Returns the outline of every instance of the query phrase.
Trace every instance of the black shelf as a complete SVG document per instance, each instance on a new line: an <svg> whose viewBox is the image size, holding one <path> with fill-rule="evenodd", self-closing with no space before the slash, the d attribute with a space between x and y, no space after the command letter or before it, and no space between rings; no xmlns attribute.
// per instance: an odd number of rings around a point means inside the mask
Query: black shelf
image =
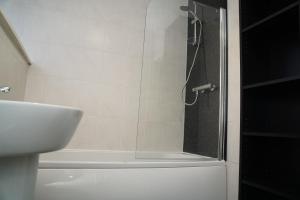
<svg viewBox="0 0 300 200"><path fill-rule="evenodd" d="M248 137L243 136L243 156L241 160L244 167L241 172L241 182L246 181L256 184L257 187L271 189L273 194L284 194L291 199L300 199L300 195L299 191L300 186L300 182L299 178L300 172L299 166L300 162L298 158L300 153L300 140L296 140L288 138L280 138L258 137Z"/></svg>
<svg viewBox="0 0 300 200"><path fill-rule="evenodd" d="M280 200L290 200L282 197L258 188L250 186L246 184L242 184L241 182L241 191L240 198L244 200Z"/></svg>
<svg viewBox="0 0 300 200"><path fill-rule="evenodd" d="M300 116L300 91L300 79L296 79L290 81L282 82L275 84L266 85L263 87L256 87L255 89L251 89L243 90L242 97L243 98L242 107L243 112L242 121L243 122L242 129L245 132L253 132L278 133L300 133Z"/></svg>
<svg viewBox="0 0 300 200"><path fill-rule="evenodd" d="M262 137L284 138L296 139L300 139L300 133L287 133L265 132L243 132L242 134L245 136Z"/></svg>
<svg viewBox="0 0 300 200"><path fill-rule="evenodd" d="M264 18L259 21L252 24L242 29L242 33L246 32L254 28L255 28L260 25L265 23L266 22L290 10L291 9L296 7L300 5L300 3L298 2L294 2L296 3L293 3L282 9Z"/></svg>
<svg viewBox="0 0 300 200"><path fill-rule="evenodd" d="M290 9L280 15L280 17L273 18L265 22L263 26L259 26L244 33L242 37L242 51L243 85L248 85L295 76L300 76L299 64L300 60L300 30L299 26L300 22L300 15L299 6Z"/></svg>
<svg viewBox="0 0 300 200"><path fill-rule="evenodd" d="M280 191L279 191L277 187L276 189L268 186L265 186L269 184L263 183L264 184L254 182L252 181L246 180L242 180L242 184L255 188L259 190L261 190L272 194L279 197L283 198L287 200L299 200L298 198L293 196Z"/></svg>
<svg viewBox="0 0 300 200"><path fill-rule="evenodd" d="M270 0L264 0L263 2L260 0L241 0L241 18L242 18L241 22L242 30L248 27L261 21L262 20L274 15L275 14L296 3L300 1L298 0L282 0L278 1Z"/></svg>
<svg viewBox="0 0 300 200"><path fill-rule="evenodd" d="M300 75L292 77L281 78L274 80L273 80L262 82L246 85L242 87L244 90L249 89L261 87L274 85L283 83L287 82L300 80Z"/></svg>

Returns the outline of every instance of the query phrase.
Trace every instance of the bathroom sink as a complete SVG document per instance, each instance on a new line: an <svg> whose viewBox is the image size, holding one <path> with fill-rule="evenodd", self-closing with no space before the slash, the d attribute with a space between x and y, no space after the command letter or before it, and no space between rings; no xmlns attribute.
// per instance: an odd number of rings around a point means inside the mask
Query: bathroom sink
<svg viewBox="0 0 300 200"><path fill-rule="evenodd" d="M26 102L6 101L0 100L0 200L32 200L34 195L34 191L40 153L55 151L63 148L67 145L74 133L83 113L79 110L74 108Z"/></svg>
<svg viewBox="0 0 300 200"><path fill-rule="evenodd" d="M60 106L56 106L43 104L24 102L4 101L0 101L0 157L16 156L54 151L61 149L69 142L81 118L82 114L80 110L72 108Z"/></svg>

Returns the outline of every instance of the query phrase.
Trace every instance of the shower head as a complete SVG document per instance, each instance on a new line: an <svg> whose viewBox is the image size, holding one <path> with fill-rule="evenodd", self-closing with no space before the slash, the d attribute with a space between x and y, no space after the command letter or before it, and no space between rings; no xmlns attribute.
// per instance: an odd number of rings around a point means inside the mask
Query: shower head
<svg viewBox="0 0 300 200"><path fill-rule="evenodd" d="M195 2L193 2L194 7L194 11L189 8L191 7L187 6L180 6L180 10L185 11L183 12L188 12L191 16L192 14L193 19L191 20L191 24L195 25L194 26L194 33L193 40L192 44L195 45L197 44L197 21L200 25L200 35L202 31L202 22L199 18L196 13L197 13L197 6ZM199 38L199 45L200 43L200 36ZM188 40L189 42L189 39Z"/></svg>
<svg viewBox="0 0 300 200"><path fill-rule="evenodd" d="M180 6L180 10L187 12L188 12L193 16L195 20L199 20L200 21L198 17L195 12L191 10L188 6Z"/></svg>

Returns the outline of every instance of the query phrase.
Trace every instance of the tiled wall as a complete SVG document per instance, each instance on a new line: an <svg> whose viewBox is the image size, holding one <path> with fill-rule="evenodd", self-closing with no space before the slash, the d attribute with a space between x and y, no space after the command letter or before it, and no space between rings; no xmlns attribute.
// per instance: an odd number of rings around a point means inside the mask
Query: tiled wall
<svg viewBox="0 0 300 200"><path fill-rule="evenodd" d="M50 0L1 0L1 7L14 26L31 58L33 63L29 71L26 93L26 100L30 101L79 107L84 110L85 114L75 135L68 148L96 149L124 149L128 150L135 149L137 129L137 123L139 99L139 92L146 8L146 1L142 0Z"/></svg>
<svg viewBox="0 0 300 200"><path fill-rule="evenodd" d="M228 0L228 115L227 156L227 162L228 200L238 200L238 189L239 167L239 162L240 124L240 56L239 15L239 0Z"/></svg>
<svg viewBox="0 0 300 200"><path fill-rule="evenodd" d="M6 94L0 94L0 100L22 100L24 99L26 80L27 75L28 65L16 49L0 25L0 82L0 86L10 86L12 89L10 93Z"/></svg>
<svg viewBox="0 0 300 200"><path fill-rule="evenodd" d="M136 146L138 116L142 62L145 21L148 0L21 0L0 0L0 7L11 21L24 44L33 63L29 71L26 93L26 100L30 101L79 107L84 110L85 114L75 135L68 148L126 150L134 150ZM182 150L182 135L173 132L166 139L167 145L162 144L161 136L154 137L154 141L173 150ZM162 62L155 64L156 74L162 69L172 71L171 67L178 68L180 64L174 65L174 61L166 64ZM156 123L152 130L156 131L161 130L160 123ZM181 124L172 124L172 130L181 128ZM155 118L163 117L164 112L158 112ZM163 76L153 78L162 81ZM170 45L174 41L165 41ZM171 98L174 96L165 96L164 98ZM155 37L161 37L160 32ZM168 78L178 78L169 75ZM158 38L158 42L165 38ZM151 128L148 123L146 129ZM162 16L168 18L169 14ZM182 74L182 79L186 75ZM161 90L159 94L165 92Z"/></svg>
<svg viewBox="0 0 300 200"><path fill-rule="evenodd" d="M187 0L152 0L149 4L147 12L145 36L144 55L141 89L141 100L139 116L138 139L137 145L138 150L147 151L151 150L160 151L183 151L184 121L184 105L181 92L185 83L187 46L187 13L180 10L180 6L187 5Z"/></svg>

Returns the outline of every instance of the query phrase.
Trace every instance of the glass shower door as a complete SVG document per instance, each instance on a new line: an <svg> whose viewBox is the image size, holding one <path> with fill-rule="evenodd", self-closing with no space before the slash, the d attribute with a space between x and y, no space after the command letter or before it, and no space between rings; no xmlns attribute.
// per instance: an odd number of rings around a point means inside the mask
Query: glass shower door
<svg viewBox="0 0 300 200"><path fill-rule="evenodd" d="M184 106L181 97L181 91L185 81L187 41L188 14L179 9L181 5L188 5L187 0L151 0L148 5L145 30L144 53L141 86L138 131L137 144L137 151L158 152L182 152L183 148L184 118Z"/></svg>
<svg viewBox="0 0 300 200"><path fill-rule="evenodd" d="M184 152L223 159L224 145L226 96L226 53L225 43L226 35L225 10L213 8L193 1L183 0L150 0L148 6L146 20L143 61L140 94L137 143L136 148L138 158L145 158L145 152L149 152L159 157L160 153L180 153Z"/></svg>

